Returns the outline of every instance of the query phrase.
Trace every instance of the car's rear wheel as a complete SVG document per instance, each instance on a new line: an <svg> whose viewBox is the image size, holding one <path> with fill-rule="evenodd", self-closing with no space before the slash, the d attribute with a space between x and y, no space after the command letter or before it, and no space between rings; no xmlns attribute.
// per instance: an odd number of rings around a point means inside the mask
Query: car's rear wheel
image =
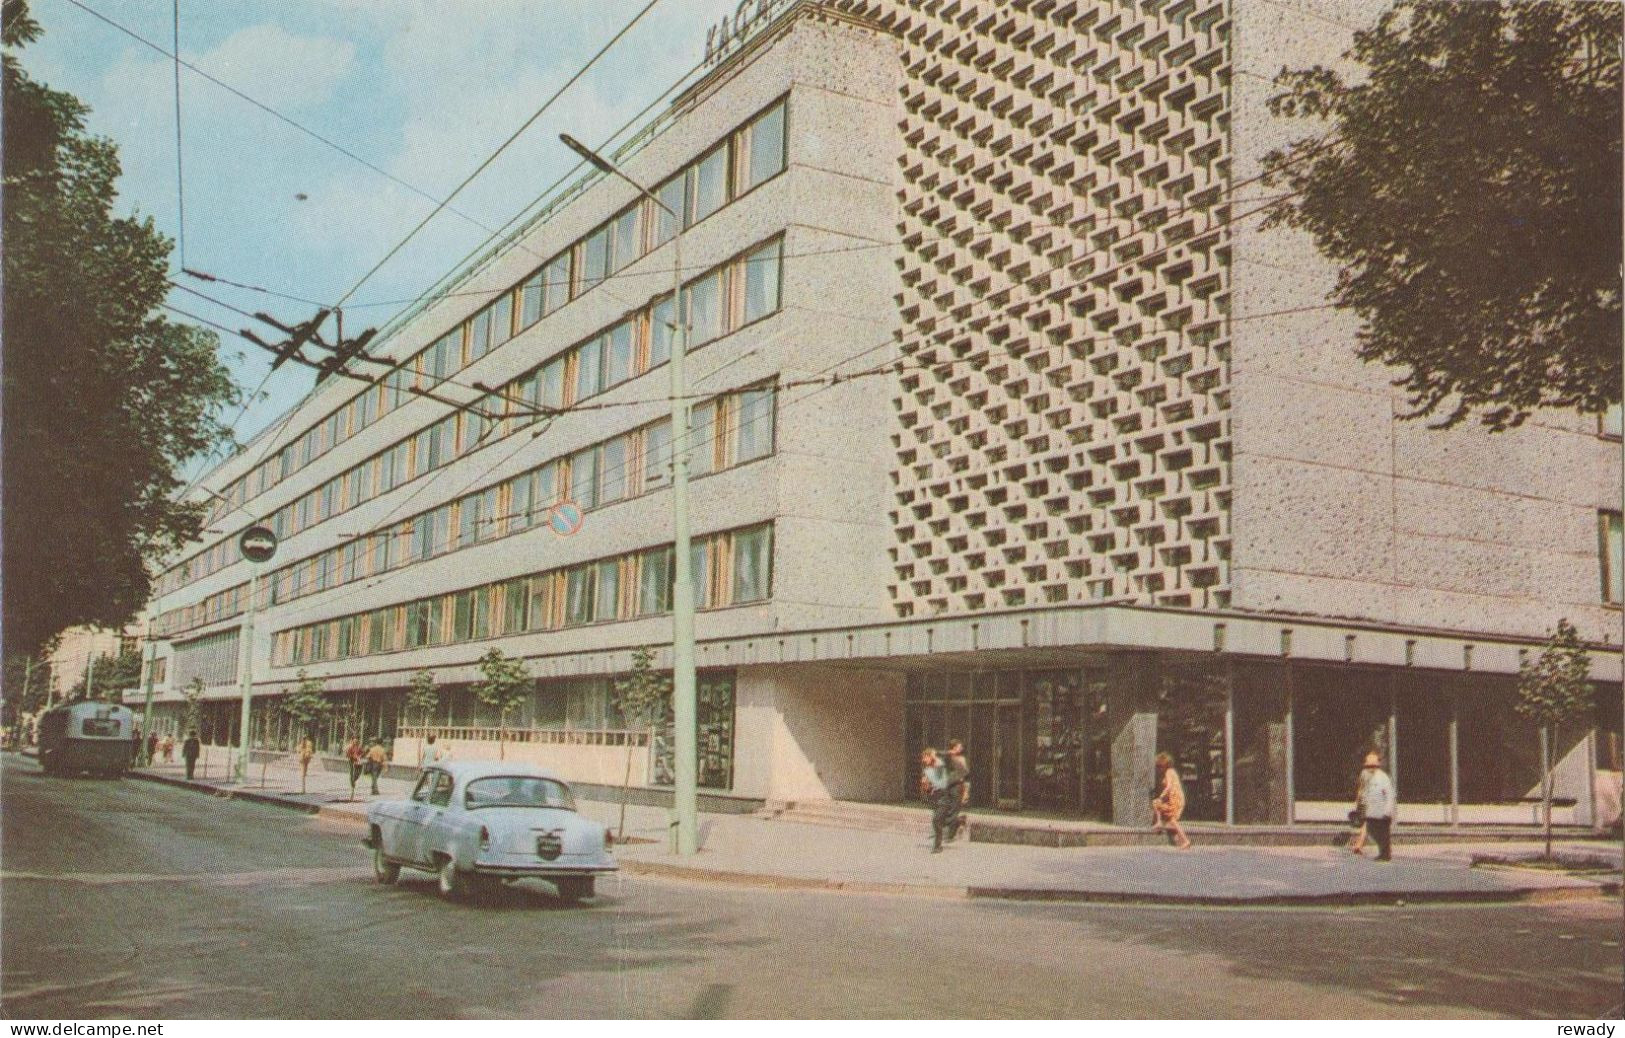
<svg viewBox="0 0 1625 1038"><path fill-rule="evenodd" d="M449 857L444 859L438 872L438 886L441 896L449 900L460 900L468 894L469 884L467 878L456 869L455 861Z"/></svg>
<svg viewBox="0 0 1625 1038"><path fill-rule="evenodd" d="M380 839L375 835L375 843L373 853L373 868L376 881L385 885L394 885L400 877L401 867L398 863L387 860L384 854Z"/></svg>
<svg viewBox="0 0 1625 1038"><path fill-rule="evenodd" d="M589 876L584 877L560 877L554 881L560 898L573 901L594 897L595 877Z"/></svg>

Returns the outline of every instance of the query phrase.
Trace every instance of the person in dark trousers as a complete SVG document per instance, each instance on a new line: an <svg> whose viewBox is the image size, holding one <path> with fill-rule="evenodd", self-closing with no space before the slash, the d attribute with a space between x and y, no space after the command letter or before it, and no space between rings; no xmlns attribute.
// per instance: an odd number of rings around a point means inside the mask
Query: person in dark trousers
<svg viewBox="0 0 1625 1038"><path fill-rule="evenodd" d="M194 778L195 766L200 754L201 744L196 730L190 730L182 743L182 756L185 767L186 778L190 780Z"/></svg>
<svg viewBox="0 0 1625 1038"><path fill-rule="evenodd" d="M948 789L948 769L939 757L934 747L927 747L920 755L921 774L920 781L920 792L933 807L932 822L933 845L931 853L941 853L944 834L949 827L954 801Z"/></svg>
<svg viewBox="0 0 1625 1038"><path fill-rule="evenodd" d="M947 789L950 797L948 825L948 841L956 840L968 825L962 813L969 799L969 768L964 753L962 741L956 738L949 741L945 763L949 783Z"/></svg>
<svg viewBox="0 0 1625 1038"><path fill-rule="evenodd" d="M145 762L149 765L153 764L157 762L157 756L160 743L160 738L156 731L154 731L148 734L146 742L146 751Z"/></svg>
<svg viewBox="0 0 1625 1038"><path fill-rule="evenodd" d="M387 759L387 753L381 739L375 739L366 754L366 770L371 782L371 795L379 795L378 779L384 772Z"/></svg>
<svg viewBox="0 0 1625 1038"><path fill-rule="evenodd" d="M140 765L143 742L143 738L142 733L139 727L133 728L131 752L131 765L136 766Z"/></svg>
<svg viewBox="0 0 1625 1038"><path fill-rule="evenodd" d="M1396 807L1396 797L1391 779L1381 767L1381 757L1375 750L1366 755L1363 768L1364 776L1360 791L1359 809L1363 815L1368 833L1378 846L1377 861L1391 861L1391 829Z"/></svg>
<svg viewBox="0 0 1625 1038"><path fill-rule="evenodd" d="M354 801L357 784L362 773L364 753L361 743L357 738L352 737L347 743L344 751L344 755L349 763L350 799Z"/></svg>

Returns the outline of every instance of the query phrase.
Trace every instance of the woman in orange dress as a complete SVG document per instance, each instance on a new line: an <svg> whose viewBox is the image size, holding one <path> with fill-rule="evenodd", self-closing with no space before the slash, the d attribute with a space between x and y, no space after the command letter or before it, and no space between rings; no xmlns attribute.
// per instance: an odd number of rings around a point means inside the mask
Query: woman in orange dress
<svg viewBox="0 0 1625 1038"><path fill-rule="evenodd" d="M1158 831L1167 831L1178 849L1188 849L1193 845L1179 824L1185 805L1185 798L1181 782L1172 758L1168 753L1159 753L1155 759L1158 793L1152 803L1155 820L1154 829Z"/></svg>

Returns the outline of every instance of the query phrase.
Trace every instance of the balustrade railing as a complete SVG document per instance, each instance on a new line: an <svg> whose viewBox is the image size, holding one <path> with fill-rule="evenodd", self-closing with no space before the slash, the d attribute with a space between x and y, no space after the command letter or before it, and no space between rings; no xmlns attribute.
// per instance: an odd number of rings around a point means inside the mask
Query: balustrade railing
<svg viewBox="0 0 1625 1038"><path fill-rule="evenodd" d="M602 729L511 728L505 730L492 726L431 726L402 726L397 730L396 737L424 739L432 732L438 740L483 741L495 742L504 739L508 742L556 745L646 747L650 745L651 734L650 730Z"/></svg>

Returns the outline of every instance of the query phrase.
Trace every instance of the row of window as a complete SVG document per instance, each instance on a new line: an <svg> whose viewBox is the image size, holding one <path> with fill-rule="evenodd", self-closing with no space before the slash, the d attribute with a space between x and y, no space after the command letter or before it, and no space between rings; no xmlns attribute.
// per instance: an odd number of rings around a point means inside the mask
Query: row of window
<svg viewBox="0 0 1625 1038"><path fill-rule="evenodd" d="M276 632L273 648L274 666L297 666L389 652L669 613L672 605L673 547L668 545L526 576ZM768 600L771 595L772 525L767 524L696 538L690 547L695 603L701 610Z"/></svg>
<svg viewBox="0 0 1625 1038"><path fill-rule="evenodd" d="M672 452L669 417L564 456L330 550L283 567L269 576L268 604L281 604L443 554L548 523L549 509L568 500L584 511L641 495L669 483ZM717 397L693 407L691 472L702 475L761 458L774 450L774 387L759 386Z"/></svg>
<svg viewBox="0 0 1625 1038"><path fill-rule="evenodd" d="M668 293L486 396L474 410L453 413L384 450L275 512L267 522L280 539L290 537L510 434L533 408L566 408L638 376L670 359L672 296ZM780 301L782 239L775 239L724 262L684 286L684 307L690 326L689 349L694 349L777 311ZM240 560L235 536L223 541L166 574L159 590L163 595Z"/></svg>
<svg viewBox="0 0 1625 1038"><path fill-rule="evenodd" d="M675 232L675 218L648 199L640 199L558 254L516 286L499 295L492 303L413 356L378 386L364 390L223 491L210 512L209 524L284 480L413 397L412 388L430 389L647 253L669 241ZM735 130L719 144L661 184L654 192L663 204L682 217L686 229L781 172L786 165L786 102L782 99ZM158 591L164 595L234 562L223 542L165 572ZM696 326L693 342L702 341Z"/></svg>
<svg viewBox="0 0 1625 1038"><path fill-rule="evenodd" d="M1603 602L1615 605L1625 604L1625 553L1625 519L1619 511L1601 511L1599 515L1599 542Z"/></svg>
<svg viewBox="0 0 1625 1038"><path fill-rule="evenodd" d="M270 574L262 587L260 606L282 604L468 546L545 524L551 507L569 500L585 511L655 490L669 483L672 454L669 417L560 458L317 555L287 565ZM700 477L772 454L775 446L775 388L763 384L719 396L691 407L690 475ZM246 581L187 606L165 611L156 622L163 637L240 614L247 605L248 585Z"/></svg>

